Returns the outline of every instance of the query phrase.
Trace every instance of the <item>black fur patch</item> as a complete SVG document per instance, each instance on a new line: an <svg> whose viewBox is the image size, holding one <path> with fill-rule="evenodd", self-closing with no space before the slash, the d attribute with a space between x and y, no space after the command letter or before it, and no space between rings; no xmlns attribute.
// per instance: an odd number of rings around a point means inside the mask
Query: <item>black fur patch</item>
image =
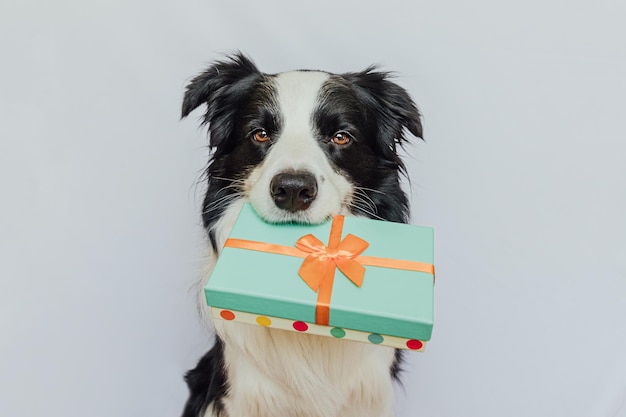
<svg viewBox="0 0 626 417"><path fill-rule="evenodd" d="M226 393L227 388L226 375L223 352L223 343L217 336L214 346L200 360L196 367L188 372L184 378L188 386L190 394L181 417L196 417L203 416L209 404L213 403L213 407L216 415L219 416L223 413L223 406L222 399Z"/></svg>

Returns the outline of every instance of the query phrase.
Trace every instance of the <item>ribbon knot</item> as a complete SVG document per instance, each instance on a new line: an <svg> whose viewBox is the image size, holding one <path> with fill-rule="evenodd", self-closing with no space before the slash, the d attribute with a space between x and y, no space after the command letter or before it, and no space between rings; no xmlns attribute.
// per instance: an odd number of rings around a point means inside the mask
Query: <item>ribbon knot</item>
<svg viewBox="0 0 626 417"><path fill-rule="evenodd" d="M313 291L318 292L321 286L333 279L335 268L337 268L351 281L359 287L361 287L365 272L365 267L355 259L359 255L370 245L364 240L349 233L342 241L336 243L336 247L331 246L333 242L329 242L329 247L325 246L321 241L311 234L308 234L300 238L296 243L296 247L302 251L308 253L303 262L299 270L299 275Z"/></svg>

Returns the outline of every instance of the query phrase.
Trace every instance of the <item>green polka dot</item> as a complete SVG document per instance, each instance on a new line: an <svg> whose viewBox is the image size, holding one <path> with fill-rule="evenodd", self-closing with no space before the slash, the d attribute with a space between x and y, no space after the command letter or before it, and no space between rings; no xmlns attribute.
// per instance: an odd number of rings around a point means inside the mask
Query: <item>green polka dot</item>
<svg viewBox="0 0 626 417"><path fill-rule="evenodd" d="M383 342L384 338L379 334L371 334L368 336L368 340L372 343L375 344L379 344Z"/></svg>
<svg viewBox="0 0 626 417"><path fill-rule="evenodd" d="M333 337L338 338L343 338L346 334L345 330L342 330L344 329L337 327L335 327L330 330L330 333Z"/></svg>

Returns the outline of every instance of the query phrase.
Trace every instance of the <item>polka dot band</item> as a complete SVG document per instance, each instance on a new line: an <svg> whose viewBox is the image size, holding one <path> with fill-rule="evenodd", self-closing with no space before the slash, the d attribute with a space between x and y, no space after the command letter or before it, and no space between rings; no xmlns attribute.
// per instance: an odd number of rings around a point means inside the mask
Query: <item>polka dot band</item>
<svg viewBox="0 0 626 417"><path fill-rule="evenodd" d="M213 308L213 317L228 321L234 321L279 329L287 330L322 336L329 336L338 339L352 340L362 342L378 345L383 345L401 349L406 349L414 351L423 351L427 342L416 339L411 339L395 336L372 333L339 327L327 326L318 325L312 322L308 322L277 317L267 316L241 311L217 308Z"/></svg>

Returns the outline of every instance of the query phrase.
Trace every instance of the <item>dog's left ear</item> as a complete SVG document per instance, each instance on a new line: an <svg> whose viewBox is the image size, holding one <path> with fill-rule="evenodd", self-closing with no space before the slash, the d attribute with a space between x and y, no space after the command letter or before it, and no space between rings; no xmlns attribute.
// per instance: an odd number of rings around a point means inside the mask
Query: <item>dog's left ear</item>
<svg viewBox="0 0 626 417"><path fill-rule="evenodd" d="M408 130L411 134L419 138L423 138L421 115L416 105L406 90L390 80L391 76L388 72L377 71L375 67L370 67L360 73L350 73L342 75L355 87L360 100L367 109L369 118L376 121L380 139L387 146L395 151L396 144L400 144L405 140L404 129Z"/></svg>

